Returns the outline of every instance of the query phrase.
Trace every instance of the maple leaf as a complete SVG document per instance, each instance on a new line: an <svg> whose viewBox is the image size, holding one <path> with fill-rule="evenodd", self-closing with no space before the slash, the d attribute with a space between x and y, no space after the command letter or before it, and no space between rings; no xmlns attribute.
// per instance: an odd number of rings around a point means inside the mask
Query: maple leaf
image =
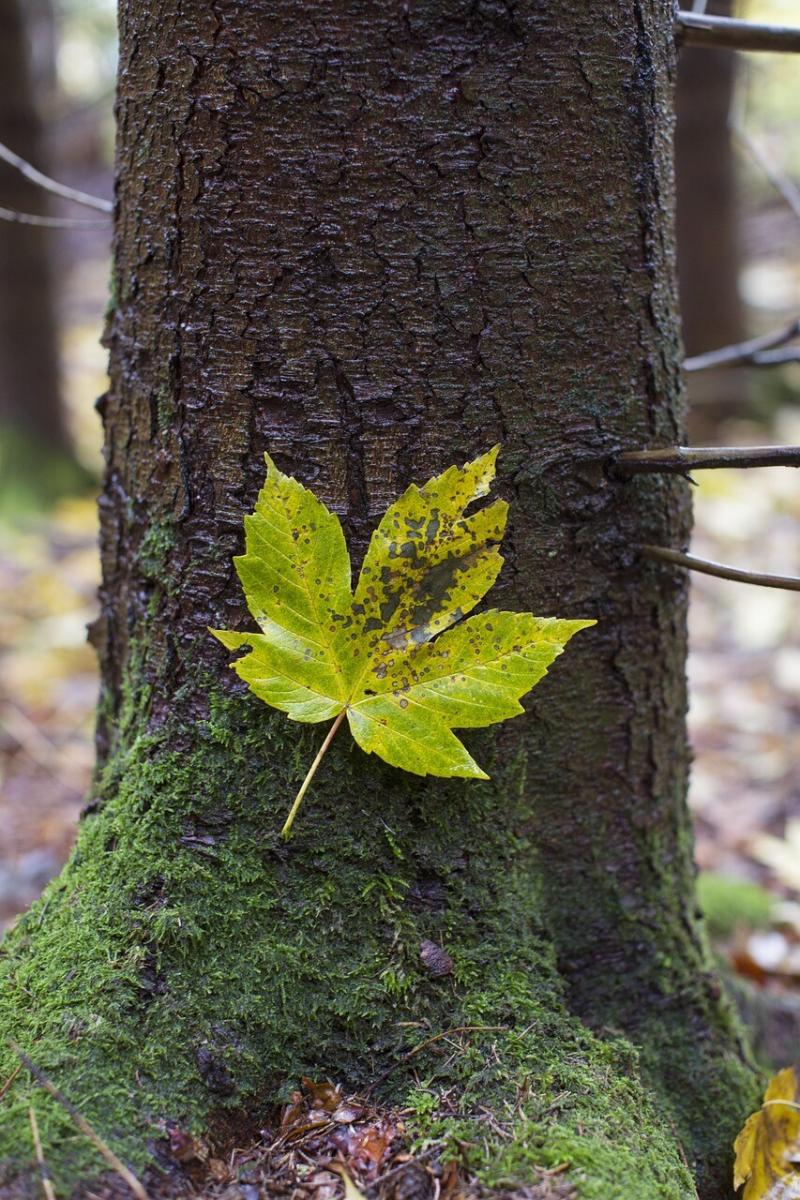
<svg viewBox="0 0 800 1200"><path fill-rule="evenodd" d="M336 731L346 717L356 743L392 765L420 775L488 778L452 730L486 726L523 713L519 699L537 683L574 633L596 622L535 617L529 613L488 611L464 620L495 582L503 562L499 549L509 506L500 499L466 516L466 507L487 494L495 473L498 446L461 468L453 466L421 487L413 485L388 509L373 535L353 594L350 561L340 521L313 493L285 474L266 455L267 475L253 513L245 517L246 553L234 559L249 609L262 632L209 631L229 649L250 648L232 667L259 698L299 722L334 721L296 797L282 832L288 838L297 809Z"/></svg>
<svg viewBox="0 0 800 1200"><path fill-rule="evenodd" d="M797 1067L787 1067L770 1080L761 1109L749 1117L735 1141L734 1189L746 1184L741 1200L800 1200L800 1080Z"/></svg>

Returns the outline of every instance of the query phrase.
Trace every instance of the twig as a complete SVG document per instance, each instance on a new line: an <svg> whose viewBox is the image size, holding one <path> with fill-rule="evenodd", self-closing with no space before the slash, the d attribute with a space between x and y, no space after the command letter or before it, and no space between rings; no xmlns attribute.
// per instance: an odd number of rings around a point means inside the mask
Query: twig
<svg viewBox="0 0 800 1200"><path fill-rule="evenodd" d="M108 213L113 212L113 205L108 201L59 183L41 172L6 146L0 141L0 158L20 172L28 180L47 191L78 204Z"/></svg>
<svg viewBox="0 0 800 1200"><path fill-rule="evenodd" d="M56 1200L55 1194L48 1169L45 1163L36 1115L33 1107L29 1105L29 1118L36 1157L39 1168L40 1177L46 1200Z"/></svg>
<svg viewBox="0 0 800 1200"><path fill-rule="evenodd" d="M749 340L685 359L683 365L684 370L688 372L696 372L723 366L756 365L763 366L772 364L777 360L770 357L769 352L785 345L800 336L800 317L779 329Z"/></svg>
<svg viewBox="0 0 800 1200"><path fill-rule="evenodd" d="M381 1174L366 1189L376 1195L377 1186L382 1185L406 1171L408 1168L420 1163L429 1158L443 1149L443 1144L437 1143L428 1147L417 1155Z"/></svg>
<svg viewBox="0 0 800 1200"><path fill-rule="evenodd" d="M548 1169L535 1165L534 1166L537 1175L546 1178L551 1178L559 1175L569 1170L572 1165L571 1160L563 1162L552 1168Z"/></svg>
<svg viewBox="0 0 800 1200"><path fill-rule="evenodd" d="M800 347L791 347L783 349L777 349L760 353L753 357L751 365L761 367L768 367L800 362Z"/></svg>
<svg viewBox="0 0 800 1200"><path fill-rule="evenodd" d="M757 23L730 18L696 14L684 10L677 13L675 32L679 45L704 46L749 51L800 52L800 28Z"/></svg>
<svg viewBox="0 0 800 1200"><path fill-rule="evenodd" d="M507 1140L513 1140L513 1135L509 1130L503 1129L490 1109L483 1105L477 1107L486 1117L486 1122L492 1130L500 1136Z"/></svg>
<svg viewBox="0 0 800 1200"><path fill-rule="evenodd" d="M37 1081L67 1112L77 1127L95 1147L107 1163L126 1183L138 1200L149 1200L148 1194L142 1184L129 1168L122 1162L95 1131L70 1100L61 1093L40 1068L36 1066L28 1056L13 1039L9 1038L8 1043L22 1063Z"/></svg>
<svg viewBox="0 0 800 1200"><path fill-rule="evenodd" d="M800 578L748 572L686 554L662 546L642 545L638 548L642 555L650 559L706 574L734 581L785 590L800 591Z"/></svg>
<svg viewBox="0 0 800 1200"><path fill-rule="evenodd" d="M730 447L677 447L627 452L618 455L614 463L614 472L627 476L645 473L673 473L680 474L701 469L771 467L778 466L800 467L800 446Z"/></svg>
<svg viewBox="0 0 800 1200"><path fill-rule="evenodd" d="M781 195L795 216L800 219L800 188L777 166L763 146L744 128L736 125L731 125L731 134L749 154L763 171L771 183Z"/></svg>
<svg viewBox="0 0 800 1200"><path fill-rule="evenodd" d="M38 216L0 207L0 220L16 223L49 228L76 228L107 227L107 221L87 219L75 219Z"/></svg>
<svg viewBox="0 0 800 1200"><path fill-rule="evenodd" d="M19 1074L21 1069L19 1064L12 1073L11 1075L0 1088L0 1100L4 1097L11 1087Z"/></svg>

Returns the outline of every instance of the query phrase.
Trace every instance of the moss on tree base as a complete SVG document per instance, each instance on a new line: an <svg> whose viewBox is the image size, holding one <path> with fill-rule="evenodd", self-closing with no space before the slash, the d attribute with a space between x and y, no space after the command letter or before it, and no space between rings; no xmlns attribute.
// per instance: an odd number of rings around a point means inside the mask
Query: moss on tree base
<svg viewBox="0 0 800 1200"><path fill-rule="evenodd" d="M8 936L0 960L0 1035L14 1037L122 1158L141 1171L157 1157L169 1124L200 1134L218 1111L249 1112L257 1122L305 1076L334 1079L353 1091L377 1084L376 1097L409 1108L411 1133L458 1148L486 1184L499 1187L531 1181L535 1168L570 1163L568 1179L585 1200L681 1198L694 1195L688 1163L700 1152L699 1175L719 1181L732 1136L754 1100L751 1072L729 1052L725 1010L714 1013L666 1002L638 1048L615 1029L590 1030L572 1014L547 929L536 856L525 830L529 817L521 797L525 755L505 756L499 741L474 739L494 778L491 783L411 781L342 741L334 748L290 844L277 835L288 802L320 737L317 729L299 731L249 698L216 699L192 730L168 727L135 739L109 761L68 867ZM48 1164L65 1190L96 1174L103 1164L62 1110L22 1072L8 1093L0 1140L8 1196L32 1167L27 1105L34 1100ZM657 1059L665 1054L690 1093L668 1094ZM13 1071L14 1057L2 1048L2 1079ZM663 971L665 1002L672 972Z"/></svg>

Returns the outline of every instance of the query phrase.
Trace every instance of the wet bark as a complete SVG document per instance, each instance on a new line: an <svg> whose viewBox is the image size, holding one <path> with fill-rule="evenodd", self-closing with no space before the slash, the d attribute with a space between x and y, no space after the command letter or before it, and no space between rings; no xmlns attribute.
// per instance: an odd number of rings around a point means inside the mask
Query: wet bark
<svg viewBox="0 0 800 1200"><path fill-rule="evenodd" d="M37 471L36 454L42 452L70 458L71 450L60 395L52 231L25 225L0 222L0 425L7 454L3 469L6 480L20 468L19 457L23 452L26 469ZM19 0L7 0L0 8L0 141L42 169L42 128L34 91L24 12ZM8 165L0 162L0 204L4 208L41 215L48 214L47 196Z"/></svg>
<svg viewBox="0 0 800 1200"><path fill-rule="evenodd" d="M616 451L680 441L683 427L671 225L672 5L668 0L614 0L599 19L582 1L513 4L427 0L414 4L195 2L122 0L114 315L109 326L112 384L104 406L107 470L102 502L103 613L94 631L103 669L97 786L74 861L51 891L48 910L21 921L5 957L12 980L4 1017L133 1158L167 1116L203 1127L219 1105L256 1112L301 1072L363 1086L382 1076L384 1097L406 1098L416 1071L450 1094L461 1121L533 1088L535 1116L515 1108L512 1141L486 1141L507 1179L530 1180L534 1163L569 1161L581 1196L692 1196L688 1162L706 1200L729 1194L729 1142L752 1101L752 1075L705 955L696 919L686 795L684 578L636 557L639 541L685 546L689 525L688 486L680 479L617 480L607 469ZM341 514L357 557L376 519L405 486L489 447L501 441L500 490L513 504L497 603L565 617L597 617L532 696L526 717L466 740L493 777L490 784L411 779L336 739L287 849L276 833L320 737L242 694L207 626L250 627L231 562L262 477L264 449ZM420 1030L490 1027L457 1061L401 1057ZM443 980L428 973L419 946L435 942L455 964ZM41 995L68 953L71 979L42 1008L19 994ZM66 1051L55 1026L66 1007L74 1034Z"/></svg>

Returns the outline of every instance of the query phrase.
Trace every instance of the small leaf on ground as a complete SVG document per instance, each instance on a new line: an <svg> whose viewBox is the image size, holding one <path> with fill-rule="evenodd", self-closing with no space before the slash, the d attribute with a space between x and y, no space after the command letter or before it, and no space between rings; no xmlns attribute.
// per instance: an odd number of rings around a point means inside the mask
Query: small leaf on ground
<svg viewBox="0 0 800 1200"><path fill-rule="evenodd" d="M329 1169L340 1175L344 1183L345 1195L345 1200L366 1200L366 1196L356 1184L344 1164L340 1163L331 1163Z"/></svg>
<svg viewBox="0 0 800 1200"><path fill-rule="evenodd" d="M342 1097L341 1091L329 1081L315 1082L308 1077L302 1076L301 1083L309 1097L313 1108L322 1109L328 1112L334 1112L340 1104Z"/></svg>

